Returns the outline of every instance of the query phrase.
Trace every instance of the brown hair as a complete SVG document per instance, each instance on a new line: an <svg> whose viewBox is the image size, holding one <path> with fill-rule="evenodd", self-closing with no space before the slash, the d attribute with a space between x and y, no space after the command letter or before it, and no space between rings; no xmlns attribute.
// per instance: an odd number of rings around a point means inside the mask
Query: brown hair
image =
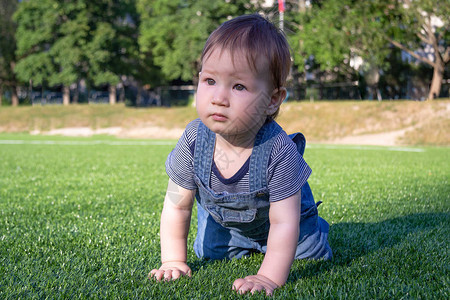
<svg viewBox="0 0 450 300"><path fill-rule="evenodd" d="M279 30L269 21L263 17L257 14L243 15L225 22L214 31L209 37L204 47L201 58L202 63L217 48L230 51L231 57L238 51L244 51L247 55L247 60L253 72L257 73L257 59L263 57L267 59L272 80L273 87L278 89L284 86L290 70L291 63L289 47L288 43L283 33ZM274 119L278 113L278 111L269 118Z"/></svg>

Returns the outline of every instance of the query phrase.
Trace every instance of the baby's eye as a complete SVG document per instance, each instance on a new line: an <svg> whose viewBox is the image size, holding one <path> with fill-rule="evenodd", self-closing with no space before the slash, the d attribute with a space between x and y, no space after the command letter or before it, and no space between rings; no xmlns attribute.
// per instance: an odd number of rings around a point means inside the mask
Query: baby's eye
<svg viewBox="0 0 450 300"><path fill-rule="evenodd" d="M234 90L235 89L239 91L243 91L246 90L246 87L241 84L237 84L234 86Z"/></svg>
<svg viewBox="0 0 450 300"><path fill-rule="evenodd" d="M208 78L209 79L206 79L207 84L210 85L214 85L215 83L216 82L212 79Z"/></svg>

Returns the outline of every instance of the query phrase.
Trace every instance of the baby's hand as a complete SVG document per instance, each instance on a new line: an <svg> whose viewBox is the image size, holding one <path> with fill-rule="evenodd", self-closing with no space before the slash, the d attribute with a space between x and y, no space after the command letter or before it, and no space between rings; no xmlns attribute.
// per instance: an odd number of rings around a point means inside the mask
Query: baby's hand
<svg viewBox="0 0 450 300"><path fill-rule="evenodd" d="M187 264L183 262L165 262L167 263L163 263L159 269L153 269L149 274L149 279L155 278L157 281L166 280L166 281L175 280L182 276L186 276L191 277L191 270Z"/></svg>
<svg viewBox="0 0 450 300"><path fill-rule="evenodd" d="M243 294L249 292L253 293L257 291L261 291L265 290L267 295L271 295L278 286L277 284L268 278L262 275L251 275L253 276L248 276L244 278L240 278L235 280L233 284L233 290L236 290L238 293Z"/></svg>

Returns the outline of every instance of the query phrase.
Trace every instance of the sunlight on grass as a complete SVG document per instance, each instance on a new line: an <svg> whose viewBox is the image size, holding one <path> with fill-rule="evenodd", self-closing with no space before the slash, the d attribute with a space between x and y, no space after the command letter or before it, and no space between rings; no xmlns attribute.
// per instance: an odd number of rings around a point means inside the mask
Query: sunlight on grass
<svg viewBox="0 0 450 300"><path fill-rule="evenodd" d="M50 139L20 135L15 138L25 143L0 144L0 270L3 275L0 281L0 298L102 298L115 299L136 298L151 299L169 297L185 299L231 298L231 284L235 278L257 272L263 255L225 262L202 261L195 257L192 247L196 225L193 219L189 240L189 263L194 271L193 278L157 284L147 280L148 271L159 265L159 218L167 181L163 163L174 144L114 144L113 138L92 139L52 138L56 143L41 143ZM344 147L328 148L313 145L306 150L305 158L314 171L309 181L317 201L324 201L319 210L320 215L330 222L330 243L335 254L332 262L314 261L295 261L287 285L275 291L274 299L323 298L375 298L390 299L410 298L447 299L449 289L449 230L450 218L449 149L424 147L419 151L391 151L386 148L363 149ZM0 135L0 140L13 140L15 135Z"/></svg>

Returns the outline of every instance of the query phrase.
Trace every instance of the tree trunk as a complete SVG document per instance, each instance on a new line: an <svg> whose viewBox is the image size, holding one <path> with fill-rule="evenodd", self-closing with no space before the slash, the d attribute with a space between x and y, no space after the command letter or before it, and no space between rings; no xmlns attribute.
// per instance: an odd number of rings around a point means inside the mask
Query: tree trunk
<svg viewBox="0 0 450 300"><path fill-rule="evenodd" d="M116 86L114 85L110 85L109 88L109 103L112 105L116 104Z"/></svg>
<svg viewBox="0 0 450 300"><path fill-rule="evenodd" d="M0 85L0 106L2 106L3 94L3 87L4 86Z"/></svg>
<svg viewBox="0 0 450 300"><path fill-rule="evenodd" d="M138 84L137 82L138 91L137 89L136 103L136 107L140 107L142 102L142 86L140 82Z"/></svg>
<svg viewBox="0 0 450 300"><path fill-rule="evenodd" d="M15 65L16 65L15 61L11 61L9 67L10 65L10 68L12 76L12 80L13 84L11 86L12 95L11 96L11 102L12 106L18 106L19 104L19 100L17 90L16 79L14 73Z"/></svg>
<svg viewBox="0 0 450 300"><path fill-rule="evenodd" d="M126 102L125 101L125 86L122 82L122 87L120 91L119 97L119 101L122 103Z"/></svg>
<svg viewBox="0 0 450 300"><path fill-rule="evenodd" d="M436 64L434 68L433 76L431 84L429 93L427 99L428 100L432 100L438 97L440 93L444 74L444 64L442 60L437 58L436 60Z"/></svg>
<svg viewBox="0 0 450 300"><path fill-rule="evenodd" d="M11 87L12 93L11 98L12 104L11 102L12 106L18 106L19 104L19 100L17 91L17 87L18 86L14 85Z"/></svg>
<svg viewBox="0 0 450 300"><path fill-rule="evenodd" d="M79 92L80 86L79 88L80 84L78 80L77 83L75 93L73 98L73 102L74 104L78 104L79 100Z"/></svg>
<svg viewBox="0 0 450 300"><path fill-rule="evenodd" d="M70 104L70 87L66 85L63 88L63 104L66 106Z"/></svg>

